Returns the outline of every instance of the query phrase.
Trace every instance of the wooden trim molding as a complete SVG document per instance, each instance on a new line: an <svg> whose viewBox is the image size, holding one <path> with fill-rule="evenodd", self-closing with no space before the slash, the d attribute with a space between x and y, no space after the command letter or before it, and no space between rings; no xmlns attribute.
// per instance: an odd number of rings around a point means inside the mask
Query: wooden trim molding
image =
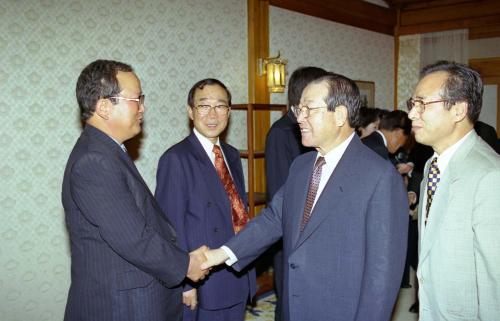
<svg viewBox="0 0 500 321"><path fill-rule="evenodd" d="M248 87L248 103L266 104L270 104L270 95L268 91L265 76L258 76L258 59L269 57L269 1L265 0L248 0ZM248 158L249 165L248 170L248 177L249 201L252 205L255 200L254 192L265 192L266 188L265 183L265 163L263 158L254 158L253 156ZM254 127L254 134L252 138L246 138L253 140L254 150L264 150L265 146L265 139L270 126L270 115L269 111L252 112L246 120L252 122ZM249 213L254 214L255 209L251 208Z"/></svg>
<svg viewBox="0 0 500 321"><path fill-rule="evenodd" d="M484 84L497 85L497 136L500 137L500 57L491 57L493 58L473 59L469 59L469 66L473 68L478 71L481 75Z"/></svg>

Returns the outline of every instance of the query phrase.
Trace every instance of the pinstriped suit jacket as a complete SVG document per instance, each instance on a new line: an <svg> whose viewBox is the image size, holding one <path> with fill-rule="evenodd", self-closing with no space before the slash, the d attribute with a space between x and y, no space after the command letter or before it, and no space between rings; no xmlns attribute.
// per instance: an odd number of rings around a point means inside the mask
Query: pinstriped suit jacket
<svg viewBox="0 0 500 321"><path fill-rule="evenodd" d="M433 200L426 227L423 219L425 204L420 203L419 211L419 259L417 275L419 279L420 321L443 320L500 320L500 157L473 131L465 140L452 157L438 185ZM420 195L426 193L427 178L423 178ZM428 173L430 159L426 165L424 173Z"/></svg>
<svg viewBox="0 0 500 321"><path fill-rule="evenodd" d="M87 125L69 157L63 180L62 198L71 245L71 282L65 314L65 320L115 321L140 320L180 320L182 308L180 289L167 289L180 283L185 278L189 261L188 255L176 245L176 233L162 212L129 156L108 136L94 127Z"/></svg>

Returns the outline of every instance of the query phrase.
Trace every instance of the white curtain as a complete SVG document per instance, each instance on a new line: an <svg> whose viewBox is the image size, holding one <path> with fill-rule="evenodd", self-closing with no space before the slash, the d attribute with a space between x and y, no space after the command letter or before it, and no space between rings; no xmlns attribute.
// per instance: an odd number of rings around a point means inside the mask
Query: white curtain
<svg viewBox="0 0 500 321"><path fill-rule="evenodd" d="M422 67L440 60L448 60L462 63L467 65L469 56L468 51L468 32L467 28L462 30L456 30L441 32L428 33L420 35L421 46L420 55L420 66Z"/></svg>

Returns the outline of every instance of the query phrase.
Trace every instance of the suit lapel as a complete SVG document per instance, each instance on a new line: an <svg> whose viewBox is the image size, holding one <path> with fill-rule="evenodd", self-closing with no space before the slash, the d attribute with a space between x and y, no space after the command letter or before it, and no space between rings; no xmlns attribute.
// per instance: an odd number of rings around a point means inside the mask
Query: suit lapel
<svg viewBox="0 0 500 321"><path fill-rule="evenodd" d="M193 132L187 137L192 147L189 149L197 161L200 167L202 175L201 175L207 187L208 194L211 195L217 206L218 206L222 213L230 213L231 211L230 203L224 188L215 168L200 142ZM231 217L227 215L223 215L224 219L229 220ZM231 220L230 224L232 224Z"/></svg>
<svg viewBox="0 0 500 321"><path fill-rule="evenodd" d="M313 153L308 153L305 157L309 158L305 161L307 165L308 164L304 170L298 171L292 174L295 177L294 184L292 187L293 192L291 197L291 201L295 204L289 207L290 214L288 213L283 213L282 215L291 215L292 242L296 245L299 239L301 233L300 230L300 226L303 216L308 189L311 174L313 170L314 165L316 158L317 152Z"/></svg>
<svg viewBox="0 0 500 321"><path fill-rule="evenodd" d="M433 245L438 237L441 226L446 216L456 214L446 210L450 200L450 191L453 184L460 184L460 176L465 170L460 168L463 161L470 151L478 137L475 133L471 133L457 150L450 160L444 174L441 178L434 196L428 218L427 226L424 225L425 218L423 217L426 204L422 204L419 216L421 231L423 231L420 243L421 248L420 255L422 261L426 258ZM425 177L421 189L421 195L427 192L427 177L430 161L428 160L425 167Z"/></svg>
<svg viewBox="0 0 500 321"><path fill-rule="evenodd" d="M233 153L229 150L229 146L224 142L220 141L221 147L225 156L236 188L240 197L243 201L245 205L247 205L246 196L244 188L244 181L242 181L242 177L236 173L236 169L239 168L240 157L239 153L237 154Z"/></svg>
<svg viewBox="0 0 500 321"><path fill-rule="evenodd" d="M335 213L336 213L339 202L332 202L328 200L342 200L344 197L343 192L345 184L350 184L351 177L354 173L352 169L356 168L356 159L358 152L357 152L362 143L360 141L357 137L354 137L341 158L334 171L329 178L313 209L310 220L302 232L300 234L300 223L296 225L298 233L298 240L296 244L296 248L300 246L321 224L324 220ZM307 194L308 185L306 185L306 190L305 194ZM305 204L305 198L302 204Z"/></svg>

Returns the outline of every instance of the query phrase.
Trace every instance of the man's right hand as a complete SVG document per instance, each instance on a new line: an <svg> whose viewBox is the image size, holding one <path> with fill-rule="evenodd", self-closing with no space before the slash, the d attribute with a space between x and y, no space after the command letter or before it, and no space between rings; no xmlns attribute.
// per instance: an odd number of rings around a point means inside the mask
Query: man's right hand
<svg viewBox="0 0 500 321"><path fill-rule="evenodd" d="M208 269L216 265L219 265L225 262L229 258L225 251L221 248L210 250L204 252L206 259L206 261L201 265L201 269Z"/></svg>
<svg viewBox="0 0 500 321"><path fill-rule="evenodd" d="M195 282L203 279L209 273L209 269L201 267L202 263L206 261L206 257L204 253L210 249L204 245L199 248L189 253L189 257L190 257L188 270L187 275L188 278Z"/></svg>

